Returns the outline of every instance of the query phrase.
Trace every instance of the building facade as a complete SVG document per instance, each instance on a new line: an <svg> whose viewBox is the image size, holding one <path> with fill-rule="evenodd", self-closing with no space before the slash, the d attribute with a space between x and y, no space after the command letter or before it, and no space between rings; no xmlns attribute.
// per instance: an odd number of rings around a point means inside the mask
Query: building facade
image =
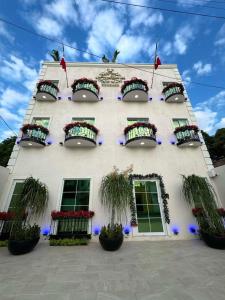
<svg viewBox="0 0 225 300"><path fill-rule="evenodd" d="M99 192L102 177L112 171L114 165L122 171L133 164L131 179L134 187L131 208L122 221L124 225L133 224L130 238L153 237L157 239L182 239L191 238L187 227L195 222L190 209L185 202L182 195L182 175L194 174L210 178L213 173L213 167L206 147L197 126L195 117L187 94L183 87L181 77L176 65L162 65L156 70L152 84L153 65L145 64L135 64L128 66L117 64L83 63L67 63L68 88L64 70L55 62L44 62L41 70L37 86L27 109L22 130L15 146L8 165L10 175L1 196L1 211L7 211L12 205L12 200L19 196L23 180L31 175L47 185L49 192L49 204L44 217L40 221L43 227L52 224L51 230L55 232L65 230L62 220L53 226L51 211L94 211L93 219L87 219L83 227L90 233L96 226L100 227L109 222L108 212L101 206ZM172 226L177 226L180 232L178 236L172 235Z"/></svg>

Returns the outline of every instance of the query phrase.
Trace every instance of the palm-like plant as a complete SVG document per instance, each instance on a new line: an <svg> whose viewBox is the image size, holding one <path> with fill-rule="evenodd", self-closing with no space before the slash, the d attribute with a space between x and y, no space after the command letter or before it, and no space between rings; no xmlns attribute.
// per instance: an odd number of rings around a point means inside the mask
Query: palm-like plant
<svg viewBox="0 0 225 300"><path fill-rule="evenodd" d="M101 184L100 191L101 199L101 203L108 208L111 215L110 218L111 219L110 224L112 227L115 223L115 220L121 223L121 219L122 215L126 212L127 207L129 206L130 200L132 196L132 186L128 177L130 172L132 172L132 167L130 167L124 171L120 172L115 166L114 170L103 178Z"/></svg>
<svg viewBox="0 0 225 300"><path fill-rule="evenodd" d="M182 175L183 177L183 193L185 198L189 205L193 208L201 208L203 213L196 218L198 222L200 227L200 229L208 231L215 234L224 234L225 229L220 215L217 210L217 206L216 202L217 196L212 186L206 178L194 175L186 176Z"/></svg>
<svg viewBox="0 0 225 300"><path fill-rule="evenodd" d="M43 214L48 202L48 191L46 185L42 183L37 179L32 178L34 177L28 177L24 182L22 192L20 198L16 203L16 205L15 209L17 213L18 217L26 211L28 214L28 220L32 217L39 217Z"/></svg>
<svg viewBox="0 0 225 300"><path fill-rule="evenodd" d="M50 56L55 60L53 61L60 61L59 51L58 50L54 50L54 48L50 53L49 51Z"/></svg>

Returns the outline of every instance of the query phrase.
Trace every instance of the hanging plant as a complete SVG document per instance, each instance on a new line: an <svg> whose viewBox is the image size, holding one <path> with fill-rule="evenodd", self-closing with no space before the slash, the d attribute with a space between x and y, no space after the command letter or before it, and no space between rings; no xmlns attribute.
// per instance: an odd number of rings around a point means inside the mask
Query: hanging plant
<svg viewBox="0 0 225 300"><path fill-rule="evenodd" d="M126 87L127 86L133 84L133 83L140 84L144 85L145 89L145 90L147 93L149 89L148 86L147 81L145 81L141 79L139 79L135 77L131 78L131 80L125 81L124 82L121 88L121 93L123 94Z"/></svg>
<svg viewBox="0 0 225 300"><path fill-rule="evenodd" d="M49 85L57 90L57 92L59 92L59 88L50 80L41 80L37 85L37 89L40 89L41 86L45 84L48 85Z"/></svg>
<svg viewBox="0 0 225 300"><path fill-rule="evenodd" d="M188 130L192 130L196 133L200 132L199 131L199 128L195 125L184 125L186 126L177 127L174 131L175 134L179 132L182 132Z"/></svg>
<svg viewBox="0 0 225 300"><path fill-rule="evenodd" d="M124 134L126 134L131 130L138 127L143 127L147 128L152 129L154 135L156 134L157 130L157 129L154 124L146 123L142 122L139 122L135 123L126 127L124 130Z"/></svg>
<svg viewBox="0 0 225 300"><path fill-rule="evenodd" d="M133 180L138 180L155 179L159 180L159 183L161 191L161 195L163 202L163 207L164 217L167 224L170 224L169 210L168 205L169 194L165 192L165 186L162 179L162 176L159 175L155 173L151 173L153 174L142 175L134 174L129 176L129 178L132 185ZM137 226L136 212L136 208L135 201L133 194L132 193L132 198L130 202L131 218L131 226Z"/></svg>
<svg viewBox="0 0 225 300"><path fill-rule="evenodd" d="M21 127L21 131L25 134L26 134L28 130L39 130L46 134L46 136L49 132L49 130L45 127L41 125L33 124L24 124L22 128Z"/></svg>
<svg viewBox="0 0 225 300"><path fill-rule="evenodd" d="M182 84L178 83L172 83L168 85L162 90L163 95L164 93L165 95L165 92L172 88L175 88L176 87L180 89L180 93L183 94L184 90L184 88Z"/></svg>
<svg viewBox="0 0 225 300"><path fill-rule="evenodd" d="M67 135L68 133L68 131L73 128L76 127L85 127L91 130L97 134L98 134L99 130L94 126L88 123L84 122L73 122L68 124L64 127L63 131L64 130Z"/></svg>
<svg viewBox="0 0 225 300"><path fill-rule="evenodd" d="M85 78L79 78L81 79L74 80L73 84L71 86L73 90L73 94L75 92L76 88L77 85L80 84L91 84L97 89L98 93L100 89L97 83L98 82L91 79L88 79L84 77Z"/></svg>

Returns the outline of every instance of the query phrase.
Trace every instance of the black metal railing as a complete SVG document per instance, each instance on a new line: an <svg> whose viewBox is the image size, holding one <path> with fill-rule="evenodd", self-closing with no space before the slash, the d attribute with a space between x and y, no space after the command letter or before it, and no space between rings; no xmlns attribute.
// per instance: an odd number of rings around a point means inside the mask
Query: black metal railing
<svg viewBox="0 0 225 300"><path fill-rule="evenodd" d="M61 238L70 237L82 237L88 235L90 227L88 226L92 227L91 219L83 218L67 218L63 219L57 220L52 220L51 225L51 232L58 237L63 237Z"/></svg>
<svg viewBox="0 0 225 300"><path fill-rule="evenodd" d="M185 129L186 130L179 131L175 133L175 134L177 141L177 145L182 145L180 144L195 142L199 142L201 143L199 135L195 130Z"/></svg>

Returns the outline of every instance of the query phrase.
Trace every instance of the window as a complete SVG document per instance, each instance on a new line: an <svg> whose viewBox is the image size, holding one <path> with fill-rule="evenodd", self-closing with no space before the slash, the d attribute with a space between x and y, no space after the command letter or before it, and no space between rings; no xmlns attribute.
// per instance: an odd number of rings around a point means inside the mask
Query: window
<svg viewBox="0 0 225 300"><path fill-rule="evenodd" d="M50 118L43 118L35 117L34 119L33 117L32 124L42 125L41 126L48 128L50 120Z"/></svg>
<svg viewBox="0 0 225 300"><path fill-rule="evenodd" d="M149 123L149 119L147 118L127 118L127 125L129 126L135 123L140 122L145 123Z"/></svg>
<svg viewBox="0 0 225 300"><path fill-rule="evenodd" d="M156 181L144 180L134 180L134 189L136 202L136 206L138 225L138 231L141 233L151 233L156 232L161 233L164 231L162 222L161 211L158 196Z"/></svg>
<svg viewBox="0 0 225 300"><path fill-rule="evenodd" d="M178 127L182 127L183 126L188 125L188 120L186 119L173 119L173 121L174 129Z"/></svg>
<svg viewBox="0 0 225 300"><path fill-rule="evenodd" d="M163 87L166 87L171 84L176 83L174 82L162 82Z"/></svg>
<svg viewBox="0 0 225 300"><path fill-rule="evenodd" d="M16 182L13 193L11 199L10 204L8 210L9 211L13 211L15 206L15 202L18 201L21 195L23 187L23 182Z"/></svg>
<svg viewBox="0 0 225 300"><path fill-rule="evenodd" d="M87 211L89 210L89 201L90 183L90 179L72 179L70 180L65 180L64 183L63 193L62 196L61 211L78 211L82 210ZM63 220L58 222L58 234L87 234L88 228L88 219L82 219L73 219Z"/></svg>
<svg viewBox="0 0 225 300"><path fill-rule="evenodd" d="M65 180L62 198L61 211L71 211L86 210L86 212L89 208L89 199L90 183L90 179L74 179L72 180Z"/></svg>
<svg viewBox="0 0 225 300"><path fill-rule="evenodd" d="M59 83L59 80L51 80L51 81L54 85L58 87Z"/></svg>
<svg viewBox="0 0 225 300"><path fill-rule="evenodd" d="M85 122L91 125L94 125L95 121L95 118L72 118L72 121L75 122Z"/></svg>

